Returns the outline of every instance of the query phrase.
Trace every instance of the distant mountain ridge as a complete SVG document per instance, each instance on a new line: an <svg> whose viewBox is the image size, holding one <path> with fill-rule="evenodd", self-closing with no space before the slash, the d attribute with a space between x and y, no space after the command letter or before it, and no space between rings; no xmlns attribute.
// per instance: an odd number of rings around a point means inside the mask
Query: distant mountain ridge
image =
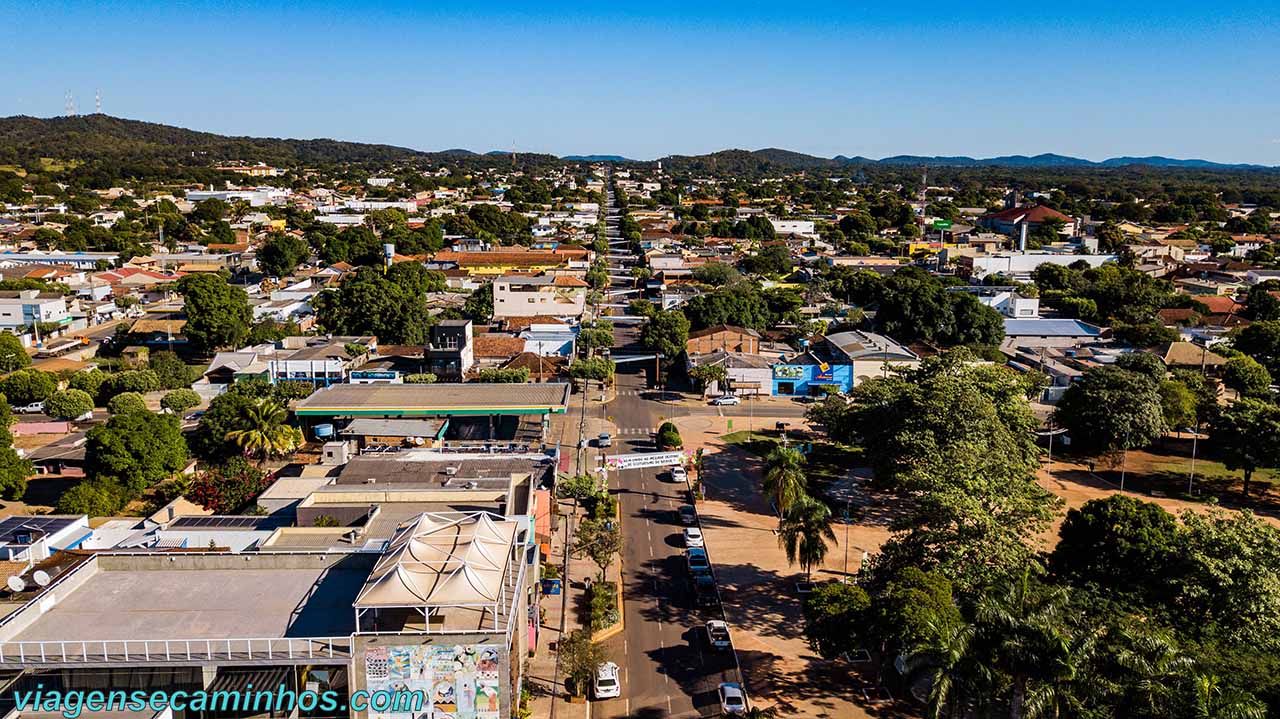
<svg viewBox="0 0 1280 719"><path fill-rule="evenodd" d="M19 116L0 118L0 165L43 157L82 161L103 160L186 162L203 156L216 161L243 160L285 165L302 163L345 162L386 163L413 159L485 162L512 154L499 149L483 153L461 148L432 152L390 145L322 139L297 139L230 136L93 113L81 116L42 118ZM718 166L758 169L835 169L858 165L1041 168L1111 168L1135 166L1221 170L1277 170L1263 165L1219 163L1201 159L1179 159L1162 156L1134 157L1126 156L1097 161L1050 153L1031 156L1015 155L992 157L898 155L879 159L841 155L825 158L779 148L765 148L757 150L728 149L701 155L670 155L659 160L670 164L711 168ZM614 154L563 155L559 161L632 163L640 161ZM558 159L553 155L519 152L516 157L541 163Z"/></svg>
<svg viewBox="0 0 1280 719"><path fill-rule="evenodd" d="M1106 168L1141 165L1155 167L1195 168L1206 169L1279 169L1271 166L1240 163L1221 163L1200 159L1180 159L1161 156L1133 157L1126 156L1097 161L1050 153L1032 156L1012 155L987 158L975 158L967 156L935 156L899 155L875 159L862 156L838 155L830 159L774 148L766 148L757 151L727 150L700 156L672 156L662 159L741 159L745 157L799 167L807 166L874 165L922 165L964 167L1057 167Z"/></svg>

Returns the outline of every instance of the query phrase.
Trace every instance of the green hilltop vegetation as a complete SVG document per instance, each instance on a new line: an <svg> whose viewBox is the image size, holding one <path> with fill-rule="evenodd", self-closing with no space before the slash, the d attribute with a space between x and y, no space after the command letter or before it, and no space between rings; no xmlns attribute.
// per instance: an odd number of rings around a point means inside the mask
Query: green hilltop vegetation
<svg viewBox="0 0 1280 719"><path fill-rule="evenodd" d="M24 172L54 173L67 180L79 180L92 187L117 178L168 180L181 178L207 182L215 165L231 161L259 162L281 167L352 165L379 166L411 164L427 167L442 164L482 167L510 163L510 159L454 149L441 152L427 152L396 146L323 139L296 139L229 136L99 114L46 118L19 116L0 118L0 168L20 175ZM522 168L560 161L553 156L521 153L517 158Z"/></svg>

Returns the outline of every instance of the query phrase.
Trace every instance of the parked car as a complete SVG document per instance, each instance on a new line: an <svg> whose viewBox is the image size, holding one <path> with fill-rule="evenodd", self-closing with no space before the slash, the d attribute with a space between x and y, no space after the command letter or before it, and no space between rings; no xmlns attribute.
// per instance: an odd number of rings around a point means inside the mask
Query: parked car
<svg viewBox="0 0 1280 719"><path fill-rule="evenodd" d="M686 504L687 505L681 505L677 511L678 517L681 523L687 526L696 524L697 520L697 514L694 506Z"/></svg>
<svg viewBox="0 0 1280 719"><path fill-rule="evenodd" d="M726 650L731 648L731 641L727 623L720 620L713 620L706 623L705 628L709 645L714 649L719 650Z"/></svg>
<svg viewBox="0 0 1280 719"><path fill-rule="evenodd" d="M693 576L691 584L693 589L695 605L699 607L714 607L719 605L719 597L715 580L708 574L699 574Z"/></svg>
<svg viewBox="0 0 1280 719"><path fill-rule="evenodd" d="M40 401L21 406L15 407L14 410L22 414L36 414L44 412L44 401Z"/></svg>
<svg viewBox="0 0 1280 719"><path fill-rule="evenodd" d="M691 574L696 575L703 574L710 575L711 568L706 551L702 548L687 548L685 554L687 565Z"/></svg>
<svg viewBox="0 0 1280 719"><path fill-rule="evenodd" d="M711 400L710 404L714 406L719 406L740 405L741 399L735 395L721 395Z"/></svg>
<svg viewBox="0 0 1280 719"><path fill-rule="evenodd" d="M603 699L619 697L621 692L619 680L619 668L614 662L607 662L598 666L594 682L593 693L596 699Z"/></svg>
<svg viewBox="0 0 1280 719"><path fill-rule="evenodd" d="M684 541L687 548L699 548L704 547L704 539L700 529L696 527L688 527L683 530Z"/></svg>
<svg viewBox="0 0 1280 719"><path fill-rule="evenodd" d="M670 475L673 482L685 482L687 479L687 470L682 466L678 465L671 468Z"/></svg>
<svg viewBox="0 0 1280 719"><path fill-rule="evenodd" d="M740 715L745 714L746 710L745 694L738 683L725 682L720 684L718 690L721 712L727 715Z"/></svg>
<svg viewBox="0 0 1280 719"><path fill-rule="evenodd" d="M610 433L600 433L597 439L597 447L604 448L611 447L612 442Z"/></svg>

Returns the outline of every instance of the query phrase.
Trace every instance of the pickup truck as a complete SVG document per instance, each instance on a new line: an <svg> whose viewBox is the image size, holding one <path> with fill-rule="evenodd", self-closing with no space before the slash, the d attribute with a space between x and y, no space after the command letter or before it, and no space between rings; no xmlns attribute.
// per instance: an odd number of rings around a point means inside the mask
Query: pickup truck
<svg viewBox="0 0 1280 719"><path fill-rule="evenodd" d="M719 650L727 650L731 648L731 641L730 636L726 622L718 620L714 620L706 623L705 628L709 645L714 649Z"/></svg>

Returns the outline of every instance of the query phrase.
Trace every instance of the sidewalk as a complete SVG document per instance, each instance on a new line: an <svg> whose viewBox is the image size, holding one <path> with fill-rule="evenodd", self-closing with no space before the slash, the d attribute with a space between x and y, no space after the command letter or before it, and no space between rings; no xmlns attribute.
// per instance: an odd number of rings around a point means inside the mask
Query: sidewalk
<svg viewBox="0 0 1280 719"><path fill-rule="evenodd" d="M553 522L550 555L544 561L557 567L561 574L562 595L543 595L540 605L541 620L539 642L534 656L527 660L527 684L533 696L530 705L532 716L541 719L585 719L590 716L590 704L568 702L562 673L557 675L557 656L554 649L561 637L581 627L582 604L586 602L584 579L596 576L597 568L589 558L569 557L566 573L566 542L572 543L572 532L585 515L581 508L570 526L569 515L573 512L574 500L556 500L558 515ZM582 415L581 395L572 395L568 412L553 417L548 439L561 451L560 474L573 474L594 467L599 450L591 445L579 454L578 445ZM585 428L581 436L591 439L603 432L616 433L614 425L603 418L592 415L600 412L599 389L587 396Z"/></svg>
<svg viewBox="0 0 1280 719"><path fill-rule="evenodd" d="M557 508L559 515L553 527L551 554L547 561L559 568L562 578L562 595L544 595L540 604L541 612L540 638L535 656L529 659L527 672L528 684L533 696L530 706L534 716L543 719L553 716L557 719L584 719L590 716L588 703L573 703L568 701L562 672L557 676L557 657L553 649L561 637L585 626L587 613L585 579L597 577L598 569L589 558L569 556L567 574L565 573L566 539L572 542L569 526L569 515L573 512L574 500L557 500ZM615 561L608 574L610 581L619 582L620 562ZM574 530L587 515L580 506L572 524Z"/></svg>
<svg viewBox="0 0 1280 719"><path fill-rule="evenodd" d="M731 431L728 417L687 417L676 420L687 450L704 449L703 485L705 498L697 503L708 554L715 567L728 624L750 698L763 706L777 706L784 716L808 719L855 719L873 716L853 698L863 685L849 665L820 659L804 640L801 598L795 592L793 584L804 576L798 567L788 564L776 536L777 520L758 488L764 468L763 459L739 448L725 445L718 437ZM850 569L854 572L864 550L874 551L889 534L887 526L854 526L850 538ZM836 579L843 575L845 531L838 525L836 538L822 567L814 568L815 580ZM797 425L796 418L754 417L757 429L782 421ZM734 417L733 430L748 430L747 422Z"/></svg>

